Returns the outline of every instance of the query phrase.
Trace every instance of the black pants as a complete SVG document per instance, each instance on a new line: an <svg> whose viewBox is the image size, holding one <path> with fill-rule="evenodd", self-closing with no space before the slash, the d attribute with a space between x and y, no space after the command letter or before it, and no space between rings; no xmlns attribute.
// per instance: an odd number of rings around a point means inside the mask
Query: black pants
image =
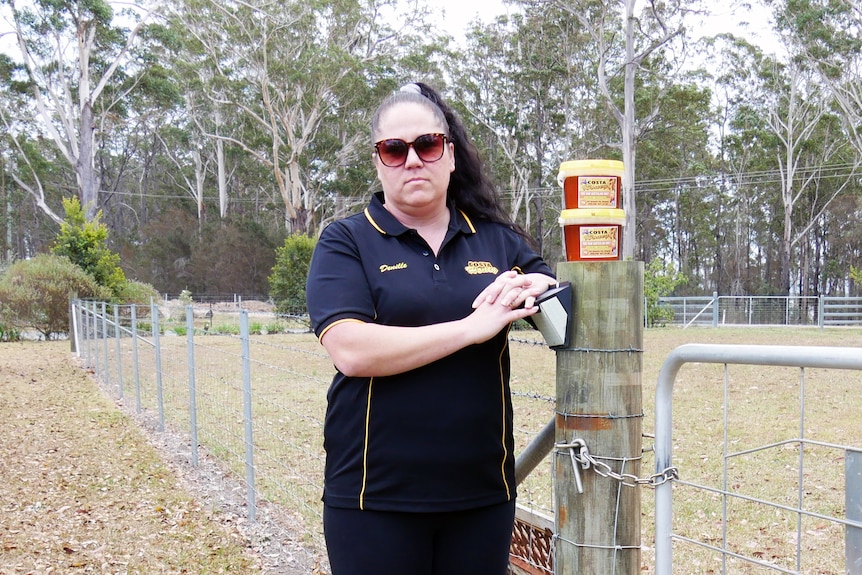
<svg viewBox="0 0 862 575"><path fill-rule="evenodd" d="M506 575L514 520L514 501L502 504L468 511L433 513L410 513L367 511L324 507L324 531L333 575Z"/></svg>

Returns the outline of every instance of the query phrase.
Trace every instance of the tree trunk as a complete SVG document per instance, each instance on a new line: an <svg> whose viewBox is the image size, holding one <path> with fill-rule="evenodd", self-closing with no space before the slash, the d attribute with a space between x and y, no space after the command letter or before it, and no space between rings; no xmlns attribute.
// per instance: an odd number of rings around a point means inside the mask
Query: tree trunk
<svg viewBox="0 0 862 575"><path fill-rule="evenodd" d="M95 152L95 123L94 114L91 102L87 101L82 105L79 140L79 150L77 161L76 171L78 178L79 196L87 221L93 221L99 209L98 197L99 193L99 180L96 173L94 156Z"/></svg>

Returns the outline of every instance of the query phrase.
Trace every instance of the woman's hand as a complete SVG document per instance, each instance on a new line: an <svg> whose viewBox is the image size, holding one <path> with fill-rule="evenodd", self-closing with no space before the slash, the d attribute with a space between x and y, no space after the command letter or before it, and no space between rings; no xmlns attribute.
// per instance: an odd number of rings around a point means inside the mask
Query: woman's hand
<svg viewBox="0 0 862 575"><path fill-rule="evenodd" d="M501 274L476 297L472 305L474 309L478 308L483 302L491 304L498 303L502 306L510 308L516 308L523 304L526 309L532 308L537 297L552 287L557 286L557 281L552 277L537 273L525 274L519 274L514 271L508 271Z"/></svg>

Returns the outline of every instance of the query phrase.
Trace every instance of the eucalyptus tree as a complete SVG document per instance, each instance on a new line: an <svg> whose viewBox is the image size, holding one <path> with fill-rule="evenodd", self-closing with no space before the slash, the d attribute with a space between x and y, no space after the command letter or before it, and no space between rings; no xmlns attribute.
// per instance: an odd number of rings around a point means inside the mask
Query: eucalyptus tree
<svg viewBox="0 0 862 575"><path fill-rule="evenodd" d="M30 85L24 65L5 54L0 54L0 124L4 129L0 131L0 217L3 223L3 257L8 261L15 257L28 258L45 249L56 234L59 218L50 206L60 206L62 194L74 189L74 182L68 178L68 173L58 168L64 160L56 157L56 147L38 136L37 120L30 109L28 96ZM53 214L52 218L46 218L45 213Z"/></svg>
<svg viewBox="0 0 862 575"><path fill-rule="evenodd" d="M784 62L765 54L751 44L736 40L728 45L725 72L719 79L722 85L732 87L734 105L725 140L728 165L732 171L735 163L740 173L733 183L741 197L754 198L757 211L749 211L759 234L753 245L766 264L760 273L762 285L780 293L790 294L793 274L797 274L798 291L806 292L812 283L805 277L805 257L810 251L811 233L819 228L833 201L849 190L857 162L847 154L847 139L834 112L834 100L804 60L791 58ZM745 252L745 258L754 251L750 246Z"/></svg>
<svg viewBox="0 0 862 575"><path fill-rule="evenodd" d="M754 292L756 265L751 256L760 252L759 240L764 237L763 220L773 218L775 214L767 214L766 218L761 217L771 205L765 199L764 186L751 181L746 175L751 172L767 172L772 165L764 157L762 145L764 127L761 115L750 102L750 86L756 84L756 60L761 57L759 49L745 40L729 34L721 34L703 41L704 52L710 54L715 74L709 78L717 110L715 127L718 135L717 153L719 186L725 201L724 280L717 280L716 287L722 293L741 295Z"/></svg>
<svg viewBox="0 0 862 575"><path fill-rule="evenodd" d="M74 171L76 192L90 220L100 209L100 178L96 163L97 149L96 136L113 110L114 105L135 88L137 75L127 74L122 88L109 93L108 87L128 64L142 29L150 22L157 5L149 8L131 3L102 0L60 0L20 4L15 0L2 0L11 10L18 57L27 69L31 112L40 119L38 126L56 147L69 168ZM23 186L38 200L45 198L41 183ZM57 222L61 219L47 204L42 204L43 211ZM38 181L38 174L31 167L30 174Z"/></svg>
<svg viewBox="0 0 862 575"><path fill-rule="evenodd" d="M862 120L862 5L856 0L769 0L775 12L776 27L795 58L817 72L819 78L830 91L835 100L846 128L849 140L858 153L862 155L862 132L858 128Z"/></svg>
<svg viewBox="0 0 862 575"><path fill-rule="evenodd" d="M512 218L523 223L544 249L545 240L560 235L556 225L556 216L549 218L551 212L558 213L562 200L556 199L546 205L545 198L561 196L556 178L560 162L569 159L576 149L595 147L598 141L584 134L596 132L590 120L594 117L595 101L591 84L595 75L583 63L590 55L589 38L567 12L535 0L517 1L518 9L512 17L503 16L486 25L475 25L468 34L466 50L460 51L453 66L453 92L467 120L472 123L485 156L504 192ZM550 218L554 225L542 226ZM545 250L546 257L557 256Z"/></svg>
<svg viewBox="0 0 862 575"><path fill-rule="evenodd" d="M766 60L762 71L768 87L765 119L774 143L773 151L780 177L780 197L783 214L779 287L782 293L791 293L791 274L794 246L800 242L821 213L850 183L855 167L845 174L838 186L825 186L822 181L831 165L841 158L845 140L841 131L831 126L829 110L832 102L816 76L793 60L784 68L775 62ZM816 195L813 210L809 210L802 222L797 223L794 217L795 211L805 205L812 193ZM826 198L818 197L825 188Z"/></svg>
<svg viewBox="0 0 862 575"><path fill-rule="evenodd" d="M725 199L715 177L716 163L711 142L712 119L714 115L711 92L696 75L684 82L671 86L663 97L674 104L662 106L663 112L643 130L638 148L637 223L640 242L636 257L648 263L658 256L687 277L689 289L715 290L723 273L723 248ZM651 102L650 92L659 88L638 84L638 92L645 96L638 101Z"/></svg>
<svg viewBox="0 0 862 575"><path fill-rule="evenodd" d="M212 110L210 120L199 123L208 139L236 146L268 170L284 210L284 225L287 232L313 233L321 214L314 213L328 203L320 198L326 189L338 189L337 176L351 172L347 167L361 151L370 154L366 136L368 111L383 89L394 89L399 63L418 45L415 34L424 28L426 12L418 8L397 19L381 17L382 12L394 12L394 0L364 2L349 0L221 2L192 0L182 14L182 22L194 36L203 73L199 76L200 94L195 97L202 110ZM198 18L200 6L206 7L207 18Z"/></svg>
<svg viewBox="0 0 862 575"><path fill-rule="evenodd" d="M687 14L697 9L699 3L681 0L662 2L649 1L642 5L635 0L548 0L569 12L591 36L598 59L596 70L598 88L609 111L618 124L620 139L614 145L620 152L625 168L623 187L623 207L626 212L626 224L623 238L623 257L634 256L637 237L635 185L637 144L644 126L648 125L660 112L659 107L654 104L644 116L636 115L636 78L651 68L642 66L647 59L673 58L674 52L668 49L675 43L680 48L685 37L684 19ZM653 78L650 83L656 86L672 84L674 70L669 67L651 67L661 71L661 76ZM613 80L618 77L622 79L622 93L613 89ZM684 54L683 50L675 54L681 58L676 64L683 64Z"/></svg>

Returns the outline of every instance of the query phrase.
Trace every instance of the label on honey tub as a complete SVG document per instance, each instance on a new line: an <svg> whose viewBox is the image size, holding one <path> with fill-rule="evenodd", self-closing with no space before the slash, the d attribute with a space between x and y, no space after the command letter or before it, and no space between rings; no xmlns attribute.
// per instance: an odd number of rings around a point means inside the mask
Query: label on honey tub
<svg viewBox="0 0 862 575"><path fill-rule="evenodd" d="M577 206L580 208L591 208L595 207L614 208L618 208L619 186L619 178L615 176L577 176Z"/></svg>
<svg viewBox="0 0 862 575"><path fill-rule="evenodd" d="M589 226L581 225L579 231L580 240L579 244L580 258L585 260L590 259L598 259L619 258L620 232L620 226L612 225L602 226L604 225Z"/></svg>

